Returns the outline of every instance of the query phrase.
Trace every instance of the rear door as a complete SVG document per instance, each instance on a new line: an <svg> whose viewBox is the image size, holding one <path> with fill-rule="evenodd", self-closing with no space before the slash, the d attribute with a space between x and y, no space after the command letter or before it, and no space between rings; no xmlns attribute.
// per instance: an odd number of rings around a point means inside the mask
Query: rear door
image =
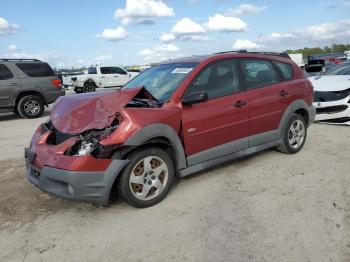
<svg viewBox="0 0 350 262"><path fill-rule="evenodd" d="M124 70L118 67L101 67L101 76L104 86L108 87L117 86L122 86L127 82L129 78L129 74Z"/></svg>
<svg viewBox="0 0 350 262"><path fill-rule="evenodd" d="M233 60L223 60L211 64L201 71L188 88L184 95L198 91L207 91L209 100L203 103L194 104L190 106L183 106L182 116L183 134L185 145L185 150L188 157L188 164L192 165L241 150L246 149L248 145L247 137L248 135L248 111L245 103L246 95L242 91L237 69L239 65Z"/></svg>
<svg viewBox="0 0 350 262"><path fill-rule="evenodd" d="M115 84L116 82L116 86L122 86L126 84L129 81L130 77L130 76L126 71L119 67L114 67L112 68Z"/></svg>
<svg viewBox="0 0 350 262"><path fill-rule="evenodd" d="M18 80L10 69L4 64L0 63L0 107L8 107L13 105L14 103L14 95L19 84Z"/></svg>
<svg viewBox="0 0 350 262"><path fill-rule="evenodd" d="M249 146L253 146L272 141L278 138L277 130L283 113L284 111L293 99L292 95L290 94L287 81L282 84L283 80L279 70L271 61L262 59L241 59L240 63L245 86L247 90L247 102L249 105Z"/></svg>

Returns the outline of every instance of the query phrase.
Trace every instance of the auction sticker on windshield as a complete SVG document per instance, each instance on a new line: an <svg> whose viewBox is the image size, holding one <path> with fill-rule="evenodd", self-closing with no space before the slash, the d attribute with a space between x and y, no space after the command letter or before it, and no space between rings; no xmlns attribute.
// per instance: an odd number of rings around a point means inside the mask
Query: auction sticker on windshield
<svg viewBox="0 0 350 262"><path fill-rule="evenodd" d="M176 68L170 73L175 74L186 74L192 71L194 69L192 68Z"/></svg>

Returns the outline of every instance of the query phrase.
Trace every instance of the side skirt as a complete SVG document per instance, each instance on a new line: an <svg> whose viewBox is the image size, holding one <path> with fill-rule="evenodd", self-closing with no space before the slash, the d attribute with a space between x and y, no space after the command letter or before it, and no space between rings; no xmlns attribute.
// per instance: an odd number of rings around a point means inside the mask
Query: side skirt
<svg viewBox="0 0 350 262"><path fill-rule="evenodd" d="M251 147L237 152L226 155L213 159L193 165L179 171L179 175L180 177L184 177L198 172L211 167L230 161L261 151L278 145L282 143L281 139L273 141L263 144L259 144L261 145Z"/></svg>

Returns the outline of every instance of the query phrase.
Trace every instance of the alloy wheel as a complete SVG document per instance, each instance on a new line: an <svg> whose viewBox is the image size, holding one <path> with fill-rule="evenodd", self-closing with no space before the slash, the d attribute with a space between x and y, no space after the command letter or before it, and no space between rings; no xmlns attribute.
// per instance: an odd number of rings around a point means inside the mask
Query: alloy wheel
<svg viewBox="0 0 350 262"><path fill-rule="evenodd" d="M40 111L40 105L38 101L34 100L28 100L24 105L24 109L25 113L26 113L33 116L38 114Z"/></svg>
<svg viewBox="0 0 350 262"><path fill-rule="evenodd" d="M130 189L134 197L140 200L145 201L150 200L160 195L164 189L168 182L168 178L169 172L168 168L164 160L156 156L147 156L139 161L133 168L130 175L129 179L129 183Z"/></svg>
<svg viewBox="0 0 350 262"><path fill-rule="evenodd" d="M305 137L305 127L304 122L298 119L293 122L292 123L288 132L288 141L290 146L294 149L298 149L303 144Z"/></svg>

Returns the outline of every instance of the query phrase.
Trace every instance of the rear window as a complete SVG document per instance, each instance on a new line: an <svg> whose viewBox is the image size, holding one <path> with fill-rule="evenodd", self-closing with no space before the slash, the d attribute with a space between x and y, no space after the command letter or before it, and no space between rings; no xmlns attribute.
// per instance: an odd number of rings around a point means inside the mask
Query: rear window
<svg viewBox="0 0 350 262"><path fill-rule="evenodd" d="M47 63L16 63L16 66L21 70L27 75L31 77L44 77L55 76L55 73Z"/></svg>
<svg viewBox="0 0 350 262"><path fill-rule="evenodd" d="M12 73L4 64L0 64L0 80L5 80L13 78L13 74Z"/></svg>
<svg viewBox="0 0 350 262"><path fill-rule="evenodd" d="M284 79L285 80L292 80L293 78L293 70L291 65L286 63L274 61L275 65L278 67L281 72Z"/></svg>

